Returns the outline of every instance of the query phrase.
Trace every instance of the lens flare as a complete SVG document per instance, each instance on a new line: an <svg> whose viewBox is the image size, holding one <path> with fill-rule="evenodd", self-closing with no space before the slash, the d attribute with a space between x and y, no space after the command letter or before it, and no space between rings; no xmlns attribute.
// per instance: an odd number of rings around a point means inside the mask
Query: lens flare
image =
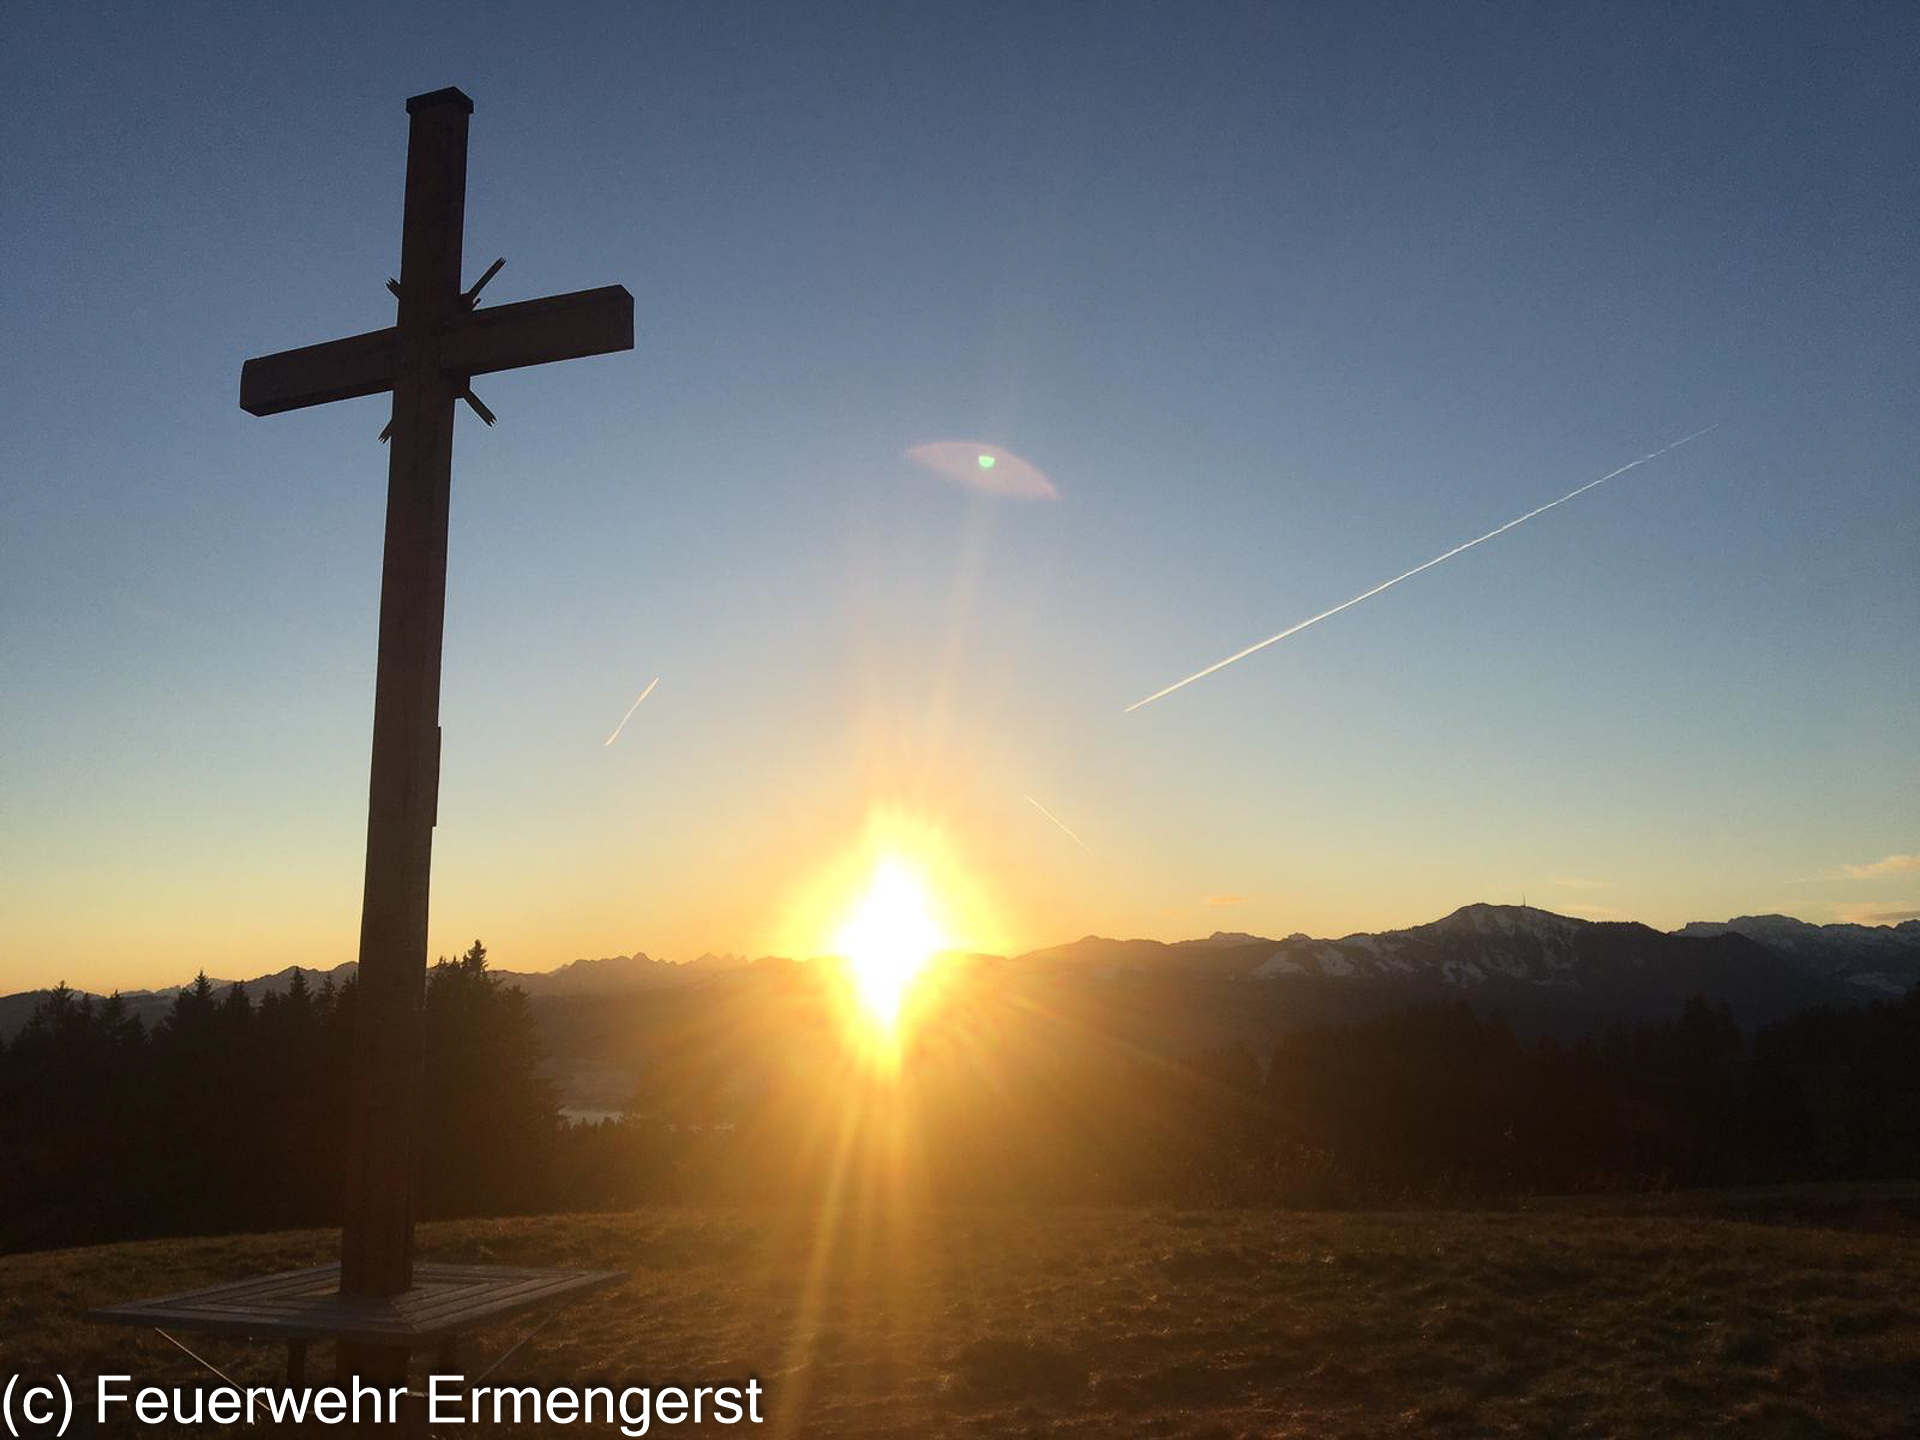
<svg viewBox="0 0 1920 1440"><path fill-rule="evenodd" d="M1033 462L1003 447L975 441L950 440L928 442L910 447L904 457L915 465L955 485L982 494L1013 500L1056 501L1062 497L1057 487Z"/></svg>

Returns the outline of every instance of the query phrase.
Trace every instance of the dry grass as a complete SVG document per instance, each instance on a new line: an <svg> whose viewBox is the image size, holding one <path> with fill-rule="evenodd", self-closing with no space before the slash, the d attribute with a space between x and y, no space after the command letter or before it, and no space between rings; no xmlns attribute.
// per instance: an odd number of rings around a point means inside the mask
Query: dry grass
<svg viewBox="0 0 1920 1440"><path fill-rule="evenodd" d="M1577 1212L1328 1215L1248 1212L924 1211L865 1226L801 1211L653 1210L624 1215L441 1224L422 1231L424 1252L441 1260L626 1267L630 1283L587 1300L518 1355L500 1378L551 1383L593 1377L625 1384L720 1383L756 1374L766 1388L771 1432L807 1436L1694 1436L1887 1436L1920 1434L1920 1239L1687 1218ZM85 1307L330 1259L330 1233L131 1244L0 1259L0 1373L57 1371L88 1378L107 1366L149 1381L188 1377L192 1365L154 1337L92 1327L76 1318ZM208 1353L258 1384L276 1376L275 1352L209 1341Z"/></svg>

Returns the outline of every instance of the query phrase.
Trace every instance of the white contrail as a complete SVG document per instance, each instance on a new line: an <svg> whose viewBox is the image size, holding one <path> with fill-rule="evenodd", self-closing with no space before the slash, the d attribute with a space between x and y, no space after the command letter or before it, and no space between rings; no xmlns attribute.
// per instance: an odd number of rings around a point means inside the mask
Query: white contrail
<svg viewBox="0 0 1920 1440"><path fill-rule="evenodd" d="M1030 795L1023 795L1024 799L1085 851L1091 855L1091 850L1077 834L1044 806Z"/></svg>
<svg viewBox="0 0 1920 1440"><path fill-rule="evenodd" d="M619 723L605 741L603 746L611 746L624 729L626 725L640 705L652 692L659 682L657 675L643 690L630 707Z"/></svg>
<svg viewBox="0 0 1920 1440"><path fill-rule="evenodd" d="M1129 713L1168 695L1231 664L1358 604L1473 547L1485 542L1614 478L1663 455L1718 428L1717 422L1638 458L1547 503L1525 513L1482 535L1461 544L1360 594L1239 651L1126 707L1123 713Z"/></svg>

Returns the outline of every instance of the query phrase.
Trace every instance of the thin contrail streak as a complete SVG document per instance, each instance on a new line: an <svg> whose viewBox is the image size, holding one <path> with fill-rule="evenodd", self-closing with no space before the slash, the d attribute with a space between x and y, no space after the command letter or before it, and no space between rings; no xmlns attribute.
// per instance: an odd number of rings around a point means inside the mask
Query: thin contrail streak
<svg viewBox="0 0 1920 1440"><path fill-rule="evenodd" d="M1718 428L1717 422L1636 459L1561 496L1433 558L1335 606L1241 650L1124 708L1127 714L1379 594L1392 587L1497 536L1616 477L1653 460Z"/></svg>
<svg viewBox="0 0 1920 1440"><path fill-rule="evenodd" d="M1085 851L1091 855L1091 850L1077 834L1044 806L1030 795L1023 795L1024 799Z"/></svg>
<svg viewBox="0 0 1920 1440"><path fill-rule="evenodd" d="M640 705L652 692L659 682L657 675L643 690L630 707L619 723L605 741L603 746L611 746L624 729L626 725Z"/></svg>

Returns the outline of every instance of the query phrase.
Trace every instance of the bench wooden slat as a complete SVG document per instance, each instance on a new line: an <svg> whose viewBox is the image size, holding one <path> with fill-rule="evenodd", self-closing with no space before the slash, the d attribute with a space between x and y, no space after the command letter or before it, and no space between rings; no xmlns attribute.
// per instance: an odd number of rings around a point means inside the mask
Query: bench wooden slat
<svg viewBox="0 0 1920 1440"><path fill-rule="evenodd" d="M386 1299L338 1295L339 1265L313 1267L94 1310L87 1318L103 1323L276 1339L326 1339L419 1347L538 1306L611 1285L625 1278L623 1272L421 1263L415 1267L413 1290Z"/></svg>

